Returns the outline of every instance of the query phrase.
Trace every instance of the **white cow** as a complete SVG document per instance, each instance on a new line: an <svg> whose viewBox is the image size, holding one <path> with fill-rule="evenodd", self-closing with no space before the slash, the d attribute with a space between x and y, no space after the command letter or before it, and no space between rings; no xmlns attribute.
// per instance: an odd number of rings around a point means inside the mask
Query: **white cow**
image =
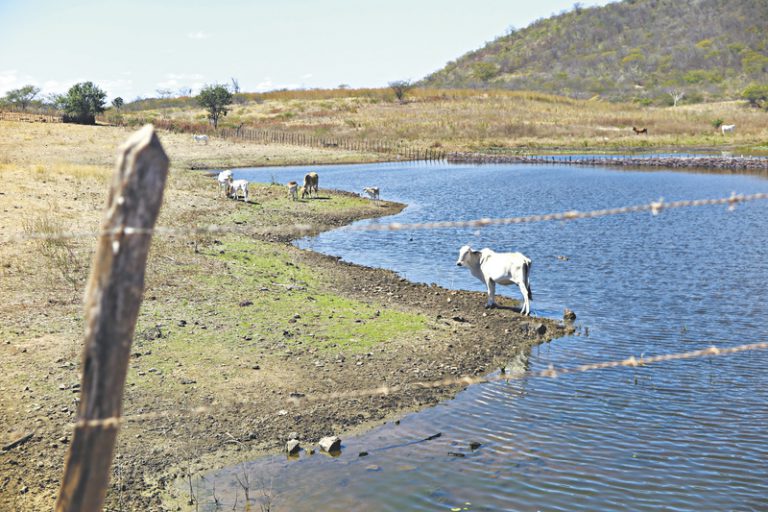
<svg viewBox="0 0 768 512"><path fill-rule="evenodd" d="M197 143L201 143L201 142L207 145L209 140L208 136L204 134L197 134L193 135L193 140Z"/></svg>
<svg viewBox="0 0 768 512"><path fill-rule="evenodd" d="M721 125L722 134L724 135L727 133L733 133L735 129L736 125L734 124L727 125L723 124L724 125Z"/></svg>
<svg viewBox="0 0 768 512"><path fill-rule="evenodd" d="M497 253L487 248L475 252L469 245L462 247L456 265L467 267L473 275L487 285L488 297L486 308L496 307L495 296L495 287L496 283L504 285L517 284L523 296L524 304L520 312L524 315L530 315L530 302L532 295L529 279L531 260L520 252L506 253Z"/></svg>
<svg viewBox="0 0 768 512"><path fill-rule="evenodd" d="M379 187L364 187L363 192L369 196L372 200L377 201L380 199L380 191Z"/></svg>
<svg viewBox="0 0 768 512"><path fill-rule="evenodd" d="M232 179L233 174L231 170L224 170L219 173L217 179L219 186L221 192L222 190L226 196L230 179Z"/></svg>
<svg viewBox="0 0 768 512"><path fill-rule="evenodd" d="M235 180L230 176L228 183L228 193L233 199L237 200L239 196L239 192L242 191L243 193L243 198L244 202L248 202L248 189L249 183L247 180L241 179Z"/></svg>

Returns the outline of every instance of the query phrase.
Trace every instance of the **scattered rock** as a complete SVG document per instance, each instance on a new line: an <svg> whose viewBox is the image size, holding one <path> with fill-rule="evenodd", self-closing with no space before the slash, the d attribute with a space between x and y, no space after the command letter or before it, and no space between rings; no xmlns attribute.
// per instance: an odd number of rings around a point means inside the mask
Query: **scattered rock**
<svg viewBox="0 0 768 512"><path fill-rule="evenodd" d="M341 445L341 439L337 436L328 436L321 439L318 444L320 448L324 451L329 452L335 452L340 451Z"/></svg>
<svg viewBox="0 0 768 512"><path fill-rule="evenodd" d="M381 471L381 467L377 465L373 464L366 466L366 471L375 472Z"/></svg>
<svg viewBox="0 0 768 512"><path fill-rule="evenodd" d="M297 454L300 450L301 449L299 441L295 439L291 439L286 443L285 450L289 455L293 455Z"/></svg>
<svg viewBox="0 0 768 512"><path fill-rule="evenodd" d="M474 451L481 447L483 445L480 443L475 441L471 441L469 444L470 449Z"/></svg>
<svg viewBox="0 0 768 512"><path fill-rule="evenodd" d="M460 458L464 458L466 456L464 453L456 452L448 452L448 455L451 456Z"/></svg>
<svg viewBox="0 0 768 512"><path fill-rule="evenodd" d="M359 457L364 457L369 455L370 454L366 451L362 451L360 452L359 453Z"/></svg>
<svg viewBox="0 0 768 512"><path fill-rule="evenodd" d="M451 318L453 320L460 323L464 323L468 321L464 318L460 316L455 316Z"/></svg>
<svg viewBox="0 0 768 512"><path fill-rule="evenodd" d="M239 304L240 307L245 307L253 305L253 302L249 300L243 300L245 301L241 301Z"/></svg>
<svg viewBox="0 0 768 512"><path fill-rule="evenodd" d="M542 335L543 335L547 332L547 328L545 324L543 323L539 323L534 326L534 330L537 334Z"/></svg>
<svg viewBox="0 0 768 512"><path fill-rule="evenodd" d="M183 327L187 325L187 324L186 320L179 320L177 323L177 324L179 327Z"/></svg>
<svg viewBox="0 0 768 512"><path fill-rule="evenodd" d="M568 308L566 308L565 307L563 316L564 320L573 322L572 321L576 320L576 313Z"/></svg>
<svg viewBox="0 0 768 512"><path fill-rule="evenodd" d="M290 432L287 436L287 440L298 440L299 438L299 434L296 432Z"/></svg>

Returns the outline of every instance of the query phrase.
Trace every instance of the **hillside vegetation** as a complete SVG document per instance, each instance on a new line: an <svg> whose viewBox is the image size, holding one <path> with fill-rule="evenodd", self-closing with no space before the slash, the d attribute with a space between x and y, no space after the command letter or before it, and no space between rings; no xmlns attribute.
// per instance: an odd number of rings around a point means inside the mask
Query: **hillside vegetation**
<svg viewBox="0 0 768 512"><path fill-rule="evenodd" d="M764 0L626 0L601 7L581 8L578 3L571 11L537 21L525 28L496 39L480 49L465 55L424 79L423 84L430 87L471 88L483 87L541 91L583 98L600 97L615 100L632 100L647 104L664 104L673 102L672 93L685 92L684 103L737 98L750 83L766 83L768 75L768 3Z"/></svg>
<svg viewBox="0 0 768 512"><path fill-rule="evenodd" d="M649 148L746 146L763 147L768 139L768 113L762 109L749 107L746 101L719 102L673 107L647 107L636 104L577 99L534 92L491 90L417 88L408 92L405 102L397 102L389 89L286 91L259 94L239 94L229 114L220 121L220 128L248 128L297 134L331 140L384 142L391 146L448 151L482 151L499 152L568 150L573 151L620 151ZM106 119L136 125L152 121L176 131L209 131L205 111L189 97L163 100L147 100L125 106L121 115L110 112ZM724 136L716 127L718 121L737 125L735 133ZM638 136L632 131L633 126L648 128L648 135Z"/></svg>

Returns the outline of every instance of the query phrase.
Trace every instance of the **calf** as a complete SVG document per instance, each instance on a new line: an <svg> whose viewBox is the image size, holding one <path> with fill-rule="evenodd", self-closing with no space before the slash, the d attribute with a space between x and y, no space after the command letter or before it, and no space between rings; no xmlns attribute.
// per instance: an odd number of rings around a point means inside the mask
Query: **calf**
<svg viewBox="0 0 768 512"><path fill-rule="evenodd" d="M293 201L297 201L298 199L298 183L295 181L291 181L287 183L288 192L289 196Z"/></svg>
<svg viewBox="0 0 768 512"><path fill-rule="evenodd" d="M379 197L380 191L379 187L365 187L362 191L366 194L372 199L376 201L378 201L380 197L380 195Z"/></svg>
<svg viewBox="0 0 768 512"><path fill-rule="evenodd" d="M479 251L473 251L469 245L462 247L456 265L467 267L473 275L486 285L488 294L488 300L486 304L486 308L496 307L495 296L495 287L496 283L504 285L517 284L523 296L524 303L520 314L530 315L530 300L532 300L532 294L529 282L529 275L532 261L520 252L508 253L497 253L490 249L486 248Z"/></svg>
<svg viewBox="0 0 768 512"><path fill-rule="evenodd" d="M243 198L244 202L248 202L248 190L249 182L243 179L233 180L231 175L228 182L228 193L233 199L238 200L241 190L243 194Z"/></svg>
<svg viewBox="0 0 768 512"><path fill-rule="evenodd" d="M644 134L648 135L648 131L647 128L644 128L640 129L636 127L633 126L632 128L636 135Z"/></svg>

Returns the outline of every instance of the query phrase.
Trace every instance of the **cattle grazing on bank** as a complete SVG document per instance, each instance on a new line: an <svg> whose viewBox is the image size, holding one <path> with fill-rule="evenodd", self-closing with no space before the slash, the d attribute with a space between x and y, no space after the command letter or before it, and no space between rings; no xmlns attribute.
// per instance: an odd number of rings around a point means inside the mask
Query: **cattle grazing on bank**
<svg viewBox="0 0 768 512"><path fill-rule="evenodd" d="M244 202L248 202L248 189L249 183L247 180L241 179L235 180L230 176L228 183L228 195L236 200L239 198L241 191L243 198Z"/></svg>
<svg viewBox="0 0 768 512"><path fill-rule="evenodd" d="M639 129L639 128L633 126L632 128L635 134L639 135L642 134L648 134L648 129L646 128Z"/></svg>
<svg viewBox="0 0 768 512"><path fill-rule="evenodd" d="M524 315L530 315L530 303L532 295L529 279L531 260L520 252L504 253L499 253L487 248L475 252L470 246L466 245L460 249L459 257L456 264L467 267L473 275L485 284L487 288L488 298L485 308L492 308L497 306L495 299L495 287L496 283L503 285L517 284L523 296L524 302L520 312Z"/></svg>
<svg viewBox="0 0 768 512"><path fill-rule="evenodd" d="M301 189L301 198L303 199L307 196L311 197L313 190L316 198L318 193L319 178L317 172L309 172L304 176L304 180L303 185Z"/></svg>
<svg viewBox="0 0 768 512"><path fill-rule="evenodd" d="M379 201L380 197L380 191L379 187L365 187L363 190L364 193L368 195L371 199L375 201Z"/></svg>
<svg viewBox="0 0 768 512"><path fill-rule="evenodd" d="M208 135L202 134L196 134L192 136L195 143L203 143L207 145L209 140L209 139Z"/></svg>
<svg viewBox="0 0 768 512"><path fill-rule="evenodd" d="M229 186L229 182L232 178L233 175L231 170L225 170L218 173L217 179L219 186L220 192L224 191L223 192L226 197Z"/></svg>
<svg viewBox="0 0 768 512"><path fill-rule="evenodd" d="M722 135L724 135L727 133L733 133L735 130L736 124L732 124L728 125L724 124L721 127Z"/></svg>
<svg viewBox="0 0 768 512"><path fill-rule="evenodd" d="M294 201L298 201L298 183L295 181L291 181L287 183L288 193L289 197Z"/></svg>

